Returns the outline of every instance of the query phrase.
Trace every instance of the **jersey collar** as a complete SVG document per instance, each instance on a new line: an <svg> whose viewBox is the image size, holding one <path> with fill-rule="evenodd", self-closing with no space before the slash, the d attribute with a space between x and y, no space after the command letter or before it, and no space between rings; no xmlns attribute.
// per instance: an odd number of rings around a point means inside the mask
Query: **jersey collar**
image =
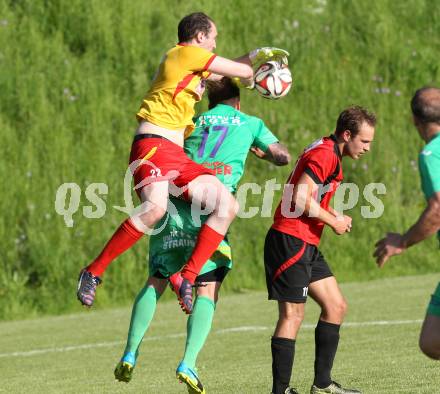
<svg viewBox="0 0 440 394"><path fill-rule="evenodd" d="M440 129L430 140L428 143L429 143L440 137Z"/></svg>
<svg viewBox="0 0 440 394"><path fill-rule="evenodd" d="M338 142L336 136L333 134L328 137L334 142L334 151L336 155L337 155L339 159L342 159L342 155L338 147Z"/></svg>

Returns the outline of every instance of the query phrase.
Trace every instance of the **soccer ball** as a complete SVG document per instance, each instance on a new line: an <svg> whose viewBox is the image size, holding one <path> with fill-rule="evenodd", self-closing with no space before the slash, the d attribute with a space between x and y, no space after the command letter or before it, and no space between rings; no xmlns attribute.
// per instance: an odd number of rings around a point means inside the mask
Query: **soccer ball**
<svg viewBox="0 0 440 394"><path fill-rule="evenodd" d="M268 61L260 66L255 73L254 80L255 84L255 88L264 98L273 99L278 99L285 96L290 90L292 83L292 78L291 73L288 68L282 68L278 62L274 61Z"/></svg>

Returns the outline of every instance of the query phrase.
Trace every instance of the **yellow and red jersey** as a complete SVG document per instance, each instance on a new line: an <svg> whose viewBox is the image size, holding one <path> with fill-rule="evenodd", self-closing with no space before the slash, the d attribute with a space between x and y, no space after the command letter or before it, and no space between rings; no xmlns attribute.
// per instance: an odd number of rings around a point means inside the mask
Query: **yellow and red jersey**
<svg viewBox="0 0 440 394"><path fill-rule="evenodd" d="M178 44L165 54L150 89L144 98L137 116L138 121L145 120L159 126L172 130L185 129L185 138L195 129L192 119L195 113L194 108L196 102L201 100L203 91L202 80L210 75L207 69L216 55L201 47Z"/></svg>

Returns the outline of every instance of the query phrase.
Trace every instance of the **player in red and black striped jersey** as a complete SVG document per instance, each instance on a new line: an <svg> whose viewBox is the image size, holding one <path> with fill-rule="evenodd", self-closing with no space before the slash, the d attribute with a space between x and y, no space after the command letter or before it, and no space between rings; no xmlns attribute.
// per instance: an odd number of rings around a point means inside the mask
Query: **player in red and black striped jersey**
<svg viewBox="0 0 440 394"><path fill-rule="evenodd" d="M331 379L331 371L339 340L339 332L346 310L346 302L332 273L324 257L318 249L322 232L325 225L330 226L336 234L340 235L350 231L352 219L337 212L330 207L329 203L337 188L343 179L342 164L342 157L347 156L355 160L368 151L374 136L376 117L361 107L349 107L339 115L334 134L316 141L306 148L298 159L285 187L282 200L277 208L274 218L274 223L266 236L264 254L266 277L269 299L277 300L279 307L279 317L271 343L272 351L273 394L280 394L288 392L293 363L296 336L304 316L304 307L308 294L321 306L321 314L315 332L315 375L311 393L360 393L360 391L341 387Z"/></svg>

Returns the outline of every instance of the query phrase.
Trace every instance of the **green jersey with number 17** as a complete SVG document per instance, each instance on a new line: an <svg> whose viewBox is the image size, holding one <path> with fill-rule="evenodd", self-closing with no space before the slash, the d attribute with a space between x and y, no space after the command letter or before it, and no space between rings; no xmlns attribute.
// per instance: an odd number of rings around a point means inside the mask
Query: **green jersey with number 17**
<svg viewBox="0 0 440 394"><path fill-rule="evenodd" d="M184 149L187 155L194 161L214 170L220 181L226 185L230 191L234 193L242 176L249 149L253 146L257 147L265 152L270 144L278 142L278 140L265 125L261 119L247 115L229 105L219 104L212 109L203 113L195 119L195 130L185 141ZM166 253L179 251L183 254L194 247L196 237L200 227L195 224L191 215L191 204L176 198L171 198L169 203L174 205L177 210L177 215L168 214L156 225L156 229L164 226L161 232L150 237L150 260L155 256Z"/></svg>
<svg viewBox="0 0 440 394"><path fill-rule="evenodd" d="M255 146L265 151L270 144L278 141L266 126L262 120L245 114L228 105L220 104L210 110L200 115L195 121L196 129L185 142L184 148L187 155L193 160L215 171L217 177L228 187L231 192L235 192L238 184L243 174L246 160L250 147Z"/></svg>

